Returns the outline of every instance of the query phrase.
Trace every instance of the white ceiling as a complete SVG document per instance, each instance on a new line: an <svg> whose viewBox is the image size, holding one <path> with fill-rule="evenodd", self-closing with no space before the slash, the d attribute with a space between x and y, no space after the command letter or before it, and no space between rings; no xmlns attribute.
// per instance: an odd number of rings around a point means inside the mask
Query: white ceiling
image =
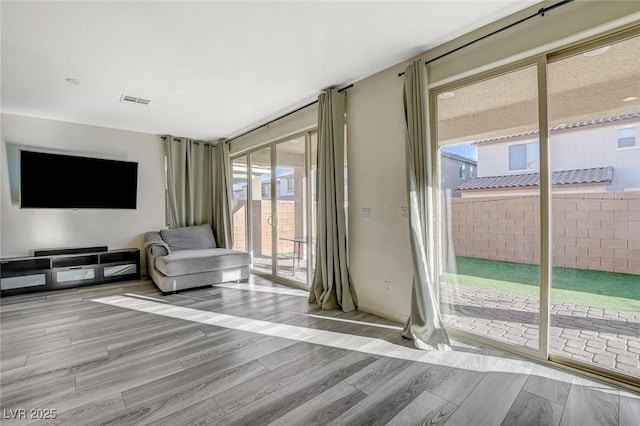
<svg viewBox="0 0 640 426"><path fill-rule="evenodd" d="M1 106L3 112L156 134L164 134L208 140L234 136L315 99L323 88L352 83L488 23L537 3L525 0L357 1L224 1L35 2L2 0L1 5L1 59L2 83ZM151 100L148 106L130 105L119 102L122 94ZM78 85L66 83L68 77L81 81Z"/></svg>

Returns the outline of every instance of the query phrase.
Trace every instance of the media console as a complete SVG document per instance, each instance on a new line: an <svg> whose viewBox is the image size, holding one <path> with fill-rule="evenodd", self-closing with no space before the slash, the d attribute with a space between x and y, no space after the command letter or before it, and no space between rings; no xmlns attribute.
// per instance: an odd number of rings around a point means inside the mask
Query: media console
<svg viewBox="0 0 640 426"><path fill-rule="evenodd" d="M140 279L140 251L136 248L131 248L107 251L107 247L89 247L84 248L50 249L34 251L34 256L7 258L0 259L0 288L2 295L51 290L126 280L133 280Z"/></svg>

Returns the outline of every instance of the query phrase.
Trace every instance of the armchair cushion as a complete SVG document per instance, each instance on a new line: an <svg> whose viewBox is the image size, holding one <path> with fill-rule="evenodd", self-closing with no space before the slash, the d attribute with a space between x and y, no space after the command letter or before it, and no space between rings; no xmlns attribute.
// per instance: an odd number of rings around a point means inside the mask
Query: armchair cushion
<svg viewBox="0 0 640 426"><path fill-rule="evenodd" d="M188 274L193 274L215 270L222 270L226 269L247 267L250 263L250 254L222 248L215 249L207 249L185 250L176 251L167 256L160 257L156 259L155 265L158 270L166 276L173 277Z"/></svg>
<svg viewBox="0 0 640 426"><path fill-rule="evenodd" d="M217 248L211 226L208 224L201 224L203 225L192 226L170 229L164 229L159 232L162 239L168 246L171 251L180 250L203 249Z"/></svg>

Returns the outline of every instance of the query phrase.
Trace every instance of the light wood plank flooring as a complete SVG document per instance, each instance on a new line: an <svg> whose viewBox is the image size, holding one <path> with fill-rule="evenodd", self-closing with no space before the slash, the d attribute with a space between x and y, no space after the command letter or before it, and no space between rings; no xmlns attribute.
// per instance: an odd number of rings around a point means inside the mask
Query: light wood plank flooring
<svg viewBox="0 0 640 426"><path fill-rule="evenodd" d="M640 414L640 395L486 348L454 340L452 352L419 351L399 335L401 325L363 312L322 311L307 302L306 293L255 276L248 283L222 285L185 291L172 295L162 295L150 281L119 283L52 292L4 297L0 302L0 372L2 424L123 425L306 425L418 425L637 425ZM54 409L55 419L42 419Z"/></svg>

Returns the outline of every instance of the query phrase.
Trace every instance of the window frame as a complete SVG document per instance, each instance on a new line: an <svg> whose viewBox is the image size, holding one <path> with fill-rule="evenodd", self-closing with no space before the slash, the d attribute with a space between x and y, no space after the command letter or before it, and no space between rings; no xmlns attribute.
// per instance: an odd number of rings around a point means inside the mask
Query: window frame
<svg viewBox="0 0 640 426"><path fill-rule="evenodd" d="M271 198L271 182L262 182L261 185L261 199L266 200L270 200ZM267 193L265 196L265 188ZM264 197L269 197L267 198Z"/></svg>
<svg viewBox="0 0 640 426"><path fill-rule="evenodd" d="M637 146L637 134L635 126L628 126L626 127L617 128L617 148L625 149L626 148L632 148ZM632 143L629 145L620 145L621 141L627 139L631 140ZM626 131L631 131L632 136L621 137L621 133Z"/></svg>
<svg viewBox="0 0 640 426"><path fill-rule="evenodd" d="M536 64L538 72L539 167L540 179L540 257L540 349L534 353L496 340L455 329L450 330L450 334L458 336L539 361L550 366L564 368L570 371L580 371L604 381L633 390L637 390L637 379L627 375L595 364L569 358L549 352L549 344L550 298L553 245L551 214L551 174L549 154L549 135L547 79L546 67L550 63L613 43L640 36L640 24L630 23L577 41L568 39L564 45L557 43L508 61L497 62L493 67L485 67L466 73L458 78L447 79L441 83L436 83L429 88L429 120L431 140L438 141L438 123L437 100L439 94L454 91L462 87L490 78ZM442 271L441 217L444 206L440 197L435 197L434 219L438 224L433 237L437 245L434 255L434 264L435 294L439 297L439 278ZM431 175L436 193L440 191L440 179L442 168L438 154L439 147L437 143L431 143ZM617 148L617 150L638 149L640 145L636 143L635 147Z"/></svg>
<svg viewBox="0 0 640 426"><path fill-rule="evenodd" d="M525 172L534 171L538 171L540 168L540 144L538 140L531 141L514 143L508 145L508 172L511 173ZM521 146L524 147L524 168L512 168L512 148ZM537 156L536 160L530 160L529 158L530 152L536 152ZM533 161L535 161L537 167L529 167L529 164ZM532 151L529 150L529 147L535 145L535 149Z"/></svg>
<svg viewBox="0 0 640 426"><path fill-rule="evenodd" d="M459 180L466 180L467 174L466 165L467 164L459 160L458 169L458 176Z"/></svg>
<svg viewBox="0 0 640 426"><path fill-rule="evenodd" d="M248 172L251 176L251 169L252 155L266 148L270 148L271 156L271 164L275 165L277 156L276 150L277 145L298 137L305 137L305 152L309 154L305 156L305 175L304 190L309 194L317 195L315 182L308 178L313 173L312 160L312 152L313 140L315 136L317 144L317 127L313 126L301 130L292 134L272 139L268 141L256 144L246 149L239 150L230 155L230 169L234 160L246 155ZM274 281L305 290L309 289L312 281L314 264L310 264L306 284L277 274L276 263L272 263L272 272L265 272L251 267L251 274L264 277ZM253 212L252 203L248 203L246 221L246 246L252 254L253 240ZM313 238L313 227L316 222L316 218L313 214L313 198L309 195L305 203L308 216L306 220L306 232L309 238ZM274 187L273 195L277 201L277 183L281 181L280 177L276 177L276 166L274 166L270 180L263 183ZM247 189L247 197L250 198L256 184L249 178ZM306 258L312 260L313 244L306 244ZM277 202L272 203L271 215L277 217ZM275 253L276 243L275 239L272 243L272 248ZM261 181L261 198L264 185Z"/></svg>
<svg viewBox="0 0 640 426"><path fill-rule="evenodd" d="M295 180L294 176L286 176L286 186L287 184L286 193L283 195L290 195L294 194L295 184L294 180Z"/></svg>

